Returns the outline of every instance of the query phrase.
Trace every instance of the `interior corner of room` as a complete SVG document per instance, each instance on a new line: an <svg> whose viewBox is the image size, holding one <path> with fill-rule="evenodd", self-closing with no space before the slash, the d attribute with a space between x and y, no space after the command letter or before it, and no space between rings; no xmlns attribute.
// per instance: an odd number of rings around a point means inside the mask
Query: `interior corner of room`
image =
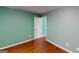
<svg viewBox="0 0 79 59"><path fill-rule="evenodd" d="M13 49L15 49L16 49L16 50L16 51L20 51L21 50L20 49L18 50L16 48L17 48L20 46L20 44L24 44L26 45L21 45L21 48L22 46L26 46L27 51L31 52L45 52L50 50L50 52L63 52L63 51L66 52L77 52L75 53L79 52L79 45L78 47L79 41L79 25L78 27L79 23L79 6L75 7L77 6L62 6L64 7L60 6L8 6L4 7L0 6L0 50L1 50L11 47L13 48L9 49L10 51L11 49L14 53ZM33 51L31 50L35 47L38 48ZM42 48L44 47L48 50L42 49ZM27 48L29 45L30 49L27 49ZM26 42L30 45L25 44ZM40 47L41 47L40 49L38 46L41 45ZM51 48L46 48L47 47L49 46ZM44 39L47 41L44 41L42 40ZM56 46L57 47L53 48L52 47ZM4 51L2 52L4 52L8 51L6 50ZM44 42L42 44L41 41L42 41ZM31 46L35 46L34 47L33 47L30 47ZM14 47L13 46L17 47L15 48ZM63 50L60 50L61 48ZM29 43L31 42L32 44ZM25 51L21 51L22 52L23 52ZM58 49L59 47L60 49ZM52 50L54 49L54 51ZM35 40L36 39L38 40ZM44 43L46 44L43 44ZM24 47L23 48L25 49Z"/></svg>

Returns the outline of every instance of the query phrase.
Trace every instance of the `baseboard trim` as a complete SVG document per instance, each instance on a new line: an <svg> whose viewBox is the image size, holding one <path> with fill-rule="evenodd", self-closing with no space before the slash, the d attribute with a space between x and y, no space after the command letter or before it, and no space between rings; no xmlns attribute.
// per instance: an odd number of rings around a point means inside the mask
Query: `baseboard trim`
<svg viewBox="0 0 79 59"><path fill-rule="evenodd" d="M72 52L67 49L62 47L51 41L47 39L46 40L52 44L53 44L58 47L70 53L74 53Z"/></svg>
<svg viewBox="0 0 79 59"><path fill-rule="evenodd" d="M0 48L0 50L4 50L4 49L8 48L21 44L28 42L32 40L35 40L39 38L33 38L35 39L31 39L27 40L17 43L7 46ZM70 51L69 50L62 47L51 41L47 39L47 37L45 36L42 37L46 37L46 39L46 40L52 44L53 44L62 49L70 53L74 53Z"/></svg>
<svg viewBox="0 0 79 59"><path fill-rule="evenodd" d="M13 44L0 48L0 50L2 50L15 46L21 44L28 42L32 40L35 40L39 38L40 37L36 38L30 39L17 43ZM44 36L43 36L41 37L46 37Z"/></svg>
<svg viewBox="0 0 79 59"><path fill-rule="evenodd" d="M4 49L12 47L17 45L22 44L26 42L28 42L34 39L30 39L17 43L7 46L0 48L0 50L4 50Z"/></svg>

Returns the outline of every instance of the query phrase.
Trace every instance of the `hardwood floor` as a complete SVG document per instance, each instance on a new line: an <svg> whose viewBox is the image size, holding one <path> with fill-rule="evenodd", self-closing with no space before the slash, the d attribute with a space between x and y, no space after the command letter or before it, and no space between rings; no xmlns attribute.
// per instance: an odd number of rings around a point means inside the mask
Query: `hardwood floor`
<svg viewBox="0 0 79 59"><path fill-rule="evenodd" d="M35 39L31 41L25 43L15 46L2 50L4 51L6 50L10 53L68 53L68 52L54 45L47 41L46 40L47 38L46 37L42 37L42 38Z"/></svg>

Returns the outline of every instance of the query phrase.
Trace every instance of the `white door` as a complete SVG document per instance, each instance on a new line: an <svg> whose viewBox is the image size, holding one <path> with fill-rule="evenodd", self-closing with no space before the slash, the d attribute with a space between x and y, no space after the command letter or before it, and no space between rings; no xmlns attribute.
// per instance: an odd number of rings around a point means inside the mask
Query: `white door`
<svg viewBox="0 0 79 59"><path fill-rule="evenodd" d="M38 17L34 17L34 38L39 38L43 36L42 25L42 18Z"/></svg>

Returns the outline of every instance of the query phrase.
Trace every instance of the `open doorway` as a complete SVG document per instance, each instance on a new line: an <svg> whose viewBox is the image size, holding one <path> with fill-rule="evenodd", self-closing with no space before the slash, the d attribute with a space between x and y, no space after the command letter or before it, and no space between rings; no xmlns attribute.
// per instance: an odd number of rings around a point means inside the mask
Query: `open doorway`
<svg viewBox="0 0 79 59"><path fill-rule="evenodd" d="M47 17L45 16L43 17L34 17L34 38L41 38L39 37L47 36Z"/></svg>

